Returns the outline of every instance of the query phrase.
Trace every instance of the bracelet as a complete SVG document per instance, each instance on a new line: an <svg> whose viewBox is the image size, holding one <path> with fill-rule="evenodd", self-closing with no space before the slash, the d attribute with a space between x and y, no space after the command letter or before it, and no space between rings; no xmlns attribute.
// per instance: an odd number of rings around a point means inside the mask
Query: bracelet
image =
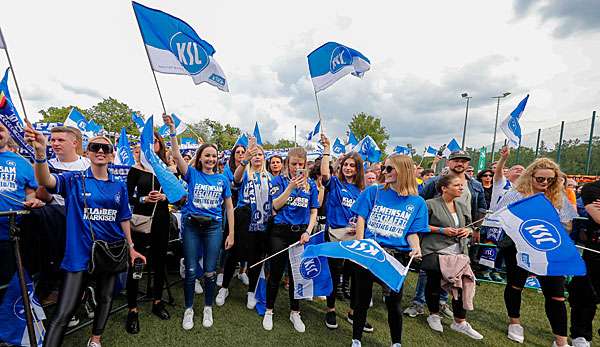
<svg viewBox="0 0 600 347"><path fill-rule="evenodd" d="M128 244L130 249L134 249L134 243L133 242Z"/></svg>
<svg viewBox="0 0 600 347"><path fill-rule="evenodd" d="M438 232L438 233L443 234L443 230L444 228L443 227L439 227Z"/></svg>
<svg viewBox="0 0 600 347"><path fill-rule="evenodd" d="M178 135L175 133L170 133L170 135L169 133L170 137L175 137Z"/></svg>
<svg viewBox="0 0 600 347"><path fill-rule="evenodd" d="M240 161L240 164L243 166L247 166L249 163L249 161L244 159Z"/></svg>
<svg viewBox="0 0 600 347"><path fill-rule="evenodd" d="M35 158L34 159L35 163L40 164L46 163L47 162L47 158L45 157L41 159Z"/></svg>

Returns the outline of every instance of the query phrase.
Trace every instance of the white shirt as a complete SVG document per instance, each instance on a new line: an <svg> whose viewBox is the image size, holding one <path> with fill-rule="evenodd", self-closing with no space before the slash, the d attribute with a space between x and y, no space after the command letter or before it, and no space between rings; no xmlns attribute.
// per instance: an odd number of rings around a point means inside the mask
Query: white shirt
<svg viewBox="0 0 600 347"><path fill-rule="evenodd" d="M57 171L61 172L72 171L84 171L88 169L91 164L89 159L85 157L79 156L77 160L70 162L65 162L61 161L56 157L49 160L49 162L53 167ZM64 206L64 199L61 195L57 194L53 194L53 199L51 203L57 205Z"/></svg>

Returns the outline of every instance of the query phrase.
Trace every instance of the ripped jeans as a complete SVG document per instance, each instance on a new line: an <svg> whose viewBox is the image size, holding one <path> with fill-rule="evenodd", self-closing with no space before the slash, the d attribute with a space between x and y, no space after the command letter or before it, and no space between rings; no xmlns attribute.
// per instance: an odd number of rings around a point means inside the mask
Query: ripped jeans
<svg viewBox="0 0 600 347"><path fill-rule="evenodd" d="M204 290L205 306L212 306L214 301L216 286L216 267L223 236L222 225L221 221L212 221L200 227L194 222L190 216L185 216L183 223L183 247L185 262L185 277L184 286L185 308L192 308L194 301L194 288L199 257L203 257L204 281Z"/></svg>

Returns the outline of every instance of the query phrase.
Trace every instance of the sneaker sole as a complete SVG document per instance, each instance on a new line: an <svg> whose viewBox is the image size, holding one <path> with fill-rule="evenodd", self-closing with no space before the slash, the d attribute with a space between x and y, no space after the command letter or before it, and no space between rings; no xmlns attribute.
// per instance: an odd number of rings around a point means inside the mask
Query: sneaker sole
<svg viewBox="0 0 600 347"><path fill-rule="evenodd" d="M514 337L510 335L507 335L508 339L509 339L518 343L521 343L521 345L524 341L524 336L521 340L521 338Z"/></svg>
<svg viewBox="0 0 600 347"><path fill-rule="evenodd" d="M451 327L451 330L456 331L454 332L460 333L473 339L474 340L482 340L483 338L483 336L479 337L480 336L475 336L468 334L468 333L458 329L455 329Z"/></svg>
<svg viewBox="0 0 600 347"><path fill-rule="evenodd" d="M338 324L337 323L334 325L330 324L326 322L325 324L327 328L333 330L338 328Z"/></svg>

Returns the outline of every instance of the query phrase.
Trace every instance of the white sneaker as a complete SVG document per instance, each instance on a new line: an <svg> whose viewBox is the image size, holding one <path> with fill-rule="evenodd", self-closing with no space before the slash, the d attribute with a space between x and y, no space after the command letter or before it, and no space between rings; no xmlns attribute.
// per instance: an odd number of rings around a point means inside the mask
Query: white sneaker
<svg viewBox="0 0 600 347"><path fill-rule="evenodd" d="M257 303L257 301L253 292L248 292L247 295L247 308L251 310L255 308Z"/></svg>
<svg viewBox="0 0 600 347"><path fill-rule="evenodd" d="M508 329L508 333L507 335L509 339L515 341L519 343L523 343L524 341L524 331L523 327L519 324L509 324Z"/></svg>
<svg viewBox="0 0 600 347"><path fill-rule="evenodd" d="M407 315L412 318L416 317L416 316L424 314L424 305L416 304L418 303L413 303L412 305L405 309L403 313Z"/></svg>
<svg viewBox="0 0 600 347"><path fill-rule="evenodd" d="M182 322L182 326L184 330L188 330L192 329L194 325L194 320L193 322L194 316L194 312L192 308L187 308L184 312L183 320Z"/></svg>
<svg viewBox="0 0 600 347"><path fill-rule="evenodd" d="M290 315L290 320L292 323L296 331L300 332L301 333L305 332L305 325L302 321L299 312L291 312Z"/></svg>
<svg viewBox="0 0 600 347"><path fill-rule="evenodd" d="M181 278L184 279L185 279L185 269L184 258L181 258L180 261L179 273Z"/></svg>
<svg viewBox="0 0 600 347"><path fill-rule="evenodd" d="M203 312L203 325L205 328L209 328L212 327L213 323L212 308L211 306L205 306Z"/></svg>
<svg viewBox="0 0 600 347"><path fill-rule="evenodd" d="M399 343L395 343L390 346L392 347L401 347L401 344Z"/></svg>
<svg viewBox="0 0 600 347"><path fill-rule="evenodd" d="M362 345L361 346L361 341L359 340L354 339L353 338L351 347L361 347Z"/></svg>
<svg viewBox="0 0 600 347"><path fill-rule="evenodd" d="M572 339L572 341L573 347L589 347L592 345L583 337L577 337L579 338Z"/></svg>
<svg viewBox="0 0 600 347"><path fill-rule="evenodd" d="M438 332L443 332L443 327L441 323L441 319L439 315L437 314L431 314L427 317L427 321L431 329Z"/></svg>
<svg viewBox="0 0 600 347"><path fill-rule="evenodd" d="M450 307L447 303L440 303L440 313L444 314L447 318L453 319L453 313Z"/></svg>
<svg viewBox="0 0 600 347"><path fill-rule="evenodd" d="M556 343L556 341L554 341L552 345L552 347L574 347L572 346L567 344L562 346L558 346Z"/></svg>
<svg viewBox="0 0 600 347"><path fill-rule="evenodd" d="M371 298L369 306L370 307L374 306L373 305L373 299Z"/></svg>
<svg viewBox="0 0 600 347"><path fill-rule="evenodd" d="M216 297L215 301L218 306L223 306L225 302L225 301L229 294L229 290L226 288L221 288L220 290L219 288L218 294Z"/></svg>
<svg viewBox="0 0 600 347"><path fill-rule="evenodd" d="M217 279L216 282L217 286L221 287L223 282L223 275L224 274L220 273L217 275Z"/></svg>
<svg viewBox="0 0 600 347"><path fill-rule="evenodd" d="M238 274L238 279L246 286L250 285L249 284L249 278L246 272L243 273L239 275Z"/></svg>
<svg viewBox="0 0 600 347"><path fill-rule="evenodd" d="M268 331L271 331L273 328L273 311L267 310L264 315L262 325L263 323L263 328Z"/></svg>
<svg viewBox="0 0 600 347"><path fill-rule="evenodd" d="M194 290L196 294L202 294L203 292L203 288L201 284L200 280L196 279L195 282Z"/></svg>
<svg viewBox="0 0 600 347"><path fill-rule="evenodd" d="M101 343L97 342L90 341L92 340L90 339L92 338L88 339L87 343L87 347L101 347Z"/></svg>
<svg viewBox="0 0 600 347"><path fill-rule="evenodd" d="M484 338L483 337L480 333L473 329L469 323L465 321L461 323L452 322L450 326L453 330L464 334L476 340L480 340Z"/></svg>

